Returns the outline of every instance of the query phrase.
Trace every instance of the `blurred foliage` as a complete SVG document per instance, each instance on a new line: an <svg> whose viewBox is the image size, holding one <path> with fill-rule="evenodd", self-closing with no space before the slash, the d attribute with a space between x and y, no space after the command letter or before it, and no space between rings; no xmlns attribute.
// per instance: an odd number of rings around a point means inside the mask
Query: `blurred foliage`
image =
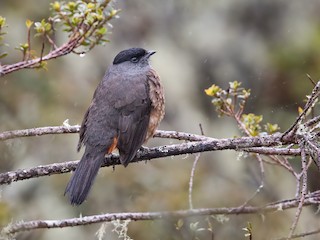
<svg viewBox="0 0 320 240"><path fill-rule="evenodd" d="M63 31L68 33L68 37L70 40L75 39L80 37L80 44L76 45L76 49L80 46L84 46L85 50L78 51L74 48L73 53L83 54L91 50L97 45L102 45L110 40L106 39L107 29L106 24L112 19L118 17L119 10L114 9L110 4L111 0L97 1L98 0L83 1L79 0L66 2L62 1L56 1L51 4L51 17L34 22L29 19L27 19L25 23L27 28L27 43L21 43L15 48L22 52L23 56L22 60L25 61L31 59L36 58L36 51L31 48L31 28L34 24L35 37L40 37L42 40L41 58L43 55L45 40L47 40L53 49L57 48L57 44L53 39L60 27L63 26ZM0 16L0 37L4 34L1 31L5 25L6 19ZM38 68L46 69L47 64L44 61L39 64ZM6 52L0 53L0 58L8 55ZM1 37L0 44L3 39Z"/></svg>
<svg viewBox="0 0 320 240"><path fill-rule="evenodd" d="M92 49L95 45L99 45L109 41L105 36L107 32L106 23L113 18L117 17L119 11L109 6L110 0L98 1L94 0L89 2L82 1L78 1L60 2L56 1L51 4L52 10L54 11L52 17L48 20L53 23L58 23L64 26L64 30L70 34L79 31L80 34L83 35L84 40L81 44L89 49L87 50ZM51 26L47 23L42 24L42 21L41 24L36 25L36 29L37 33L42 33L51 30Z"/></svg>

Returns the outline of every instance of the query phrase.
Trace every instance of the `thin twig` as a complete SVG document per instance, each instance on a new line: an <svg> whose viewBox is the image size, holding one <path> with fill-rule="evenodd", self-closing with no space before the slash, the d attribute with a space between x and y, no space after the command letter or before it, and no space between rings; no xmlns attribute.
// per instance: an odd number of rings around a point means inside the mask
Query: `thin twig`
<svg viewBox="0 0 320 240"><path fill-rule="evenodd" d="M318 116L317 116L311 119L304 124L308 127L309 127L317 123L319 123L320 119L320 115Z"/></svg>
<svg viewBox="0 0 320 240"><path fill-rule="evenodd" d="M316 83L309 74L306 74L308 78L311 82L313 85L314 87L316 84Z"/></svg>
<svg viewBox="0 0 320 240"><path fill-rule="evenodd" d="M204 132L203 128L201 123L199 123L200 132L203 137L205 135Z"/></svg>
<svg viewBox="0 0 320 240"><path fill-rule="evenodd" d="M40 56L39 66L41 66L42 60L44 54L45 44L45 39L43 35L42 40L42 44Z"/></svg>
<svg viewBox="0 0 320 240"><path fill-rule="evenodd" d="M291 239L297 226L302 210L304 205L305 197L307 193L307 156L304 150L305 148L305 146L304 141L301 141L299 145L301 150L301 161L302 165L301 169L302 179L302 184L301 191L298 201L299 199L299 203L298 205L293 223L292 223L288 237L288 239Z"/></svg>
<svg viewBox="0 0 320 240"><path fill-rule="evenodd" d="M200 158L201 153L197 153L195 156L195 160L194 160L190 176L189 184L188 199L189 205L189 209L193 209L192 191L193 189L194 175L196 167L197 164Z"/></svg>
<svg viewBox="0 0 320 240"><path fill-rule="evenodd" d="M316 230L311 231L298 234L293 235L292 234L291 239L294 239L306 237L312 235L318 234L320 233L320 229L316 229ZM288 238L286 237L282 238L278 238L273 240L288 240Z"/></svg>
<svg viewBox="0 0 320 240"><path fill-rule="evenodd" d="M259 187L256 190L252 195L252 196L245 201L241 206L242 207L243 207L247 206L250 201L254 199L257 195L258 194L259 194L264 187L264 183L265 175L263 161L260 155L258 153L256 156L257 160L258 159L260 171L260 183Z"/></svg>
<svg viewBox="0 0 320 240"><path fill-rule="evenodd" d="M284 138L286 137L294 131L295 131L297 127L301 121L306 115L310 108L312 108L317 100L318 97L320 93L319 88L320 90L320 82L319 80L313 89L311 94L303 110L303 111L298 117L292 126L284 133L282 138Z"/></svg>
<svg viewBox="0 0 320 240"><path fill-rule="evenodd" d="M27 48L26 56L24 56L23 61L28 60L30 59L31 55L31 36L30 38L31 31L31 27L32 26L28 27L27 36L28 50Z"/></svg>
<svg viewBox="0 0 320 240"><path fill-rule="evenodd" d="M295 178L296 174L293 168L288 161L289 160L285 157L281 156L277 155L279 156L269 156L269 157L273 162L274 160L274 164L275 164L282 167L292 174ZM300 153L300 150L299 151Z"/></svg>

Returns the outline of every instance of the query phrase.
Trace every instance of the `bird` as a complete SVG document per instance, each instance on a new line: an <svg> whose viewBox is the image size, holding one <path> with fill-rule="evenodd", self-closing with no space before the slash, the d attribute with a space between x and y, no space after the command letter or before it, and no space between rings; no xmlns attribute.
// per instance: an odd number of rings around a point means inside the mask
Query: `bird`
<svg viewBox="0 0 320 240"><path fill-rule="evenodd" d="M78 153L83 145L86 148L81 159L71 177L65 191L72 205L80 205L85 201L93 184L95 178L105 158L105 154L111 154L117 147L121 164L125 167L133 160L137 152L147 140L153 136L165 113L165 105L164 90L158 74L150 65L150 57L157 52L153 51L148 51L142 48L131 48L119 52L115 57L111 65L98 85L93 95L92 101L85 114L79 132L79 141L77 147Z"/></svg>

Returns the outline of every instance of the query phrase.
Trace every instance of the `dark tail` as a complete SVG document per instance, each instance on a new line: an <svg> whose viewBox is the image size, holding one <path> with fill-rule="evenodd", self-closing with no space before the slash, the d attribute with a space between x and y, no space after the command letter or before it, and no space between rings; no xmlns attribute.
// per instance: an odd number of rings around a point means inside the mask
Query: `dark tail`
<svg viewBox="0 0 320 240"><path fill-rule="evenodd" d="M98 151L95 149L90 149L87 147L85 152L77 167L70 180L67 186L64 195L68 195L71 205L80 205L86 198L91 188L98 171L102 164L104 160L105 152L103 151Z"/></svg>

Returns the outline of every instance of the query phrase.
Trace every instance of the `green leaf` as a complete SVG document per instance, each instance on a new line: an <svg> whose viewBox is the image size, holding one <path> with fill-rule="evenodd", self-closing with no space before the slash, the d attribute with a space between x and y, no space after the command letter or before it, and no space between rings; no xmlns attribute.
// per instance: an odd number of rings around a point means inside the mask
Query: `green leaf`
<svg viewBox="0 0 320 240"><path fill-rule="evenodd" d="M272 134L280 130L280 126L279 128L278 124L274 124L268 123L265 125L264 124L265 130L268 132L266 133Z"/></svg>
<svg viewBox="0 0 320 240"><path fill-rule="evenodd" d="M47 65L47 61L41 61L37 67L37 69L41 69L48 70Z"/></svg>
<svg viewBox="0 0 320 240"><path fill-rule="evenodd" d="M30 29L30 28L34 22L29 19L27 19L25 23L27 28Z"/></svg>
<svg viewBox="0 0 320 240"><path fill-rule="evenodd" d="M119 10L113 9L110 11L110 15L108 16L112 17L116 16L119 12Z"/></svg>
<svg viewBox="0 0 320 240"><path fill-rule="evenodd" d="M0 29L5 26L6 20L7 19L1 16L0 17Z"/></svg>
<svg viewBox="0 0 320 240"><path fill-rule="evenodd" d="M193 222L195 223L190 223L190 230L195 231L198 229L199 222Z"/></svg>
<svg viewBox="0 0 320 240"><path fill-rule="evenodd" d="M59 2L57 1L53 2L55 3L51 3L52 9L57 12L60 12L61 7Z"/></svg>
<svg viewBox="0 0 320 240"><path fill-rule="evenodd" d="M77 4L75 2L71 1L70 3L69 1L67 5L68 9L69 10L72 12L76 10L77 6Z"/></svg>
<svg viewBox="0 0 320 240"><path fill-rule="evenodd" d="M97 6L93 3L87 3L87 8L89 9L93 9Z"/></svg>
<svg viewBox="0 0 320 240"><path fill-rule="evenodd" d="M235 81L233 82L229 82L230 89L234 90L235 91L241 86L241 82Z"/></svg>
<svg viewBox="0 0 320 240"><path fill-rule="evenodd" d="M101 35L103 35L107 33L107 28L106 27L102 27L96 31L96 34Z"/></svg>
<svg viewBox="0 0 320 240"><path fill-rule="evenodd" d="M213 96L211 97L216 96L217 96L217 95L221 90L222 89L218 86L214 84L212 86L204 90L205 92L208 96Z"/></svg>
<svg viewBox="0 0 320 240"><path fill-rule="evenodd" d="M9 54L6 52L2 52L4 53L0 53L0 59L5 57Z"/></svg>
<svg viewBox="0 0 320 240"><path fill-rule="evenodd" d="M42 19L41 22L36 22L35 25L35 29L38 34L36 34L36 36L48 34L51 30L52 28L51 24L45 21L45 19Z"/></svg>
<svg viewBox="0 0 320 240"><path fill-rule="evenodd" d="M176 229L176 230L180 230L184 224L184 223L183 219L179 219L175 225Z"/></svg>
<svg viewBox="0 0 320 240"><path fill-rule="evenodd" d="M24 51L28 49L29 48L29 44L27 43L23 43L25 44L20 44L20 49Z"/></svg>

